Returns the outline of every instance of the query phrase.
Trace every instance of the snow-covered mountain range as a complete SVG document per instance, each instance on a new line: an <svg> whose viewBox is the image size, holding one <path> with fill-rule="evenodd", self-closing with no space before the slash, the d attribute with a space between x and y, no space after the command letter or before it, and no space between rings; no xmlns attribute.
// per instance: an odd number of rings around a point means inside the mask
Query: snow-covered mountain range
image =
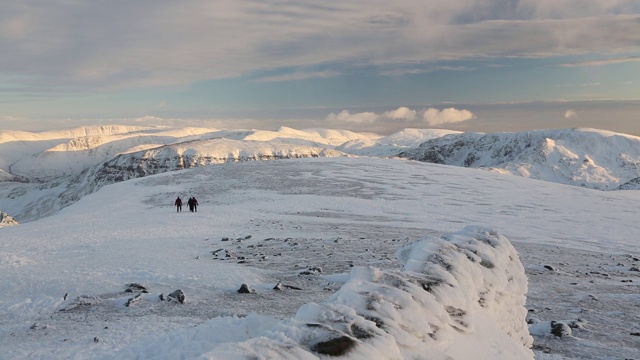
<svg viewBox="0 0 640 360"><path fill-rule="evenodd" d="M491 134L469 133L453 134L426 141L417 148L402 152L399 156L420 161L468 167L485 168L493 171L548 181L603 190L624 189L638 189L637 184L640 179L640 137L592 129L564 129L562 130L545 130L516 133L497 133Z"/></svg>
<svg viewBox="0 0 640 360"><path fill-rule="evenodd" d="M0 133L0 211L0 286L0 355L16 359L120 358L311 359L334 357L361 359L561 359L639 358L640 318L637 313L640 258L637 243L640 191L594 191L638 188L638 137L590 129L549 130L521 133L475 134L436 130L408 129L388 136L327 129L230 130L111 126L34 134L20 132ZM177 213L173 199L196 195L200 202L198 213Z"/></svg>
<svg viewBox="0 0 640 360"><path fill-rule="evenodd" d="M0 210L6 211L20 221L30 221L49 215L108 184L159 173L201 166L231 162L296 158L360 156L381 157L398 157L450 165L481 168L496 172L603 190L640 189L640 138L632 136L591 129L572 129L490 134L468 133L429 129L407 129L388 136L342 130L318 129L299 130L283 127L274 131L256 130L224 130L201 128L140 127L124 126L102 126L38 133L16 132L0 132L0 194L6 200L0 200Z"/></svg>

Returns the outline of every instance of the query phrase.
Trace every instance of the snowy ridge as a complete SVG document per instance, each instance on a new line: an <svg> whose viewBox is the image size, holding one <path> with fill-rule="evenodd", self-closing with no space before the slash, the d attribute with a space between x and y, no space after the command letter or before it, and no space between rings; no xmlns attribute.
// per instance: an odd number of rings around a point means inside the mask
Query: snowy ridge
<svg viewBox="0 0 640 360"><path fill-rule="evenodd" d="M625 182L640 176L640 137L592 129L566 129L562 130L544 130L514 133L498 133L490 134L472 133L454 134L426 141L419 148L403 152L398 156L416 160L458 166L487 168L493 171L548 181L603 190L613 190Z"/></svg>
<svg viewBox="0 0 640 360"><path fill-rule="evenodd" d="M246 319L226 318L208 322L186 333L178 333L124 349L114 358L167 357L230 359L319 359L324 355L363 359L533 359L532 341L526 322L525 295L527 291L527 279L516 251L507 239L493 230L470 226L459 232L444 235L440 239L429 237L404 246L397 254L404 264L403 271L372 268L354 268L348 282L332 297L322 304L310 303L302 306L293 319L281 321L271 328L252 334L253 338L238 342L246 338L245 329L257 322L253 315ZM224 325L224 340L217 334Z"/></svg>
<svg viewBox="0 0 640 360"><path fill-rule="evenodd" d="M458 166L479 167L496 172L604 190L625 189L638 189L636 178L640 178L640 138L606 131L585 129L546 130L518 133L476 134L433 129L406 129L388 136L342 130L320 129L299 130L283 127L275 131L257 130L223 130L200 128L187 128L106 126L35 134L19 132L1 132L0 155L0 207L22 222L34 220L49 215L108 184L164 172L231 162L298 158L350 156L399 157Z"/></svg>
<svg viewBox="0 0 640 360"><path fill-rule="evenodd" d="M252 161L299 158L348 156L347 154L328 148L306 146L281 143L277 141L265 142L242 141L223 139L213 139L165 146L135 153L123 154L89 171L89 183L105 185L116 182L166 172L190 168L232 162Z"/></svg>
<svg viewBox="0 0 640 360"><path fill-rule="evenodd" d="M619 186L618 190L640 190L640 177L638 177L636 178L631 180Z"/></svg>

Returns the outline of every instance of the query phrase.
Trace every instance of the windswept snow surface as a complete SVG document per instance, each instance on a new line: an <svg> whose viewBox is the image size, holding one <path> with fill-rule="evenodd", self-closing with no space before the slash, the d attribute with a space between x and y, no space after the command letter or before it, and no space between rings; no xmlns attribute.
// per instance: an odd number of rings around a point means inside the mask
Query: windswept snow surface
<svg viewBox="0 0 640 360"><path fill-rule="evenodd" d="M407 161L366 158L319 158L225 164L165 173L110 185L47 218L0 229L0 345L2 356L13 359L156 358L220 358L257 355L291 358L319 357L323 342L349 343L342 335L357 343L345 357L424 358L423 347L431 343L429 358L531 358L527 334L523 331L525 272L529 282L526 307L534 340L533 351L537 359L595 359L640 358L639 268L638 248L640 193L633 191L603 192L456 167ZM198 213L177 213L172 204L176 196L199 198ZM186 295L185 303L159 301L178 288ZM149 293L124 292L131 282L146 286ZM241 295L236 291L244 282L255 293ZM551 329L570 330L561 337L551 334ZM282 348L273 344L300 344ZM272 289L280 282L282 291Z"/></svg>

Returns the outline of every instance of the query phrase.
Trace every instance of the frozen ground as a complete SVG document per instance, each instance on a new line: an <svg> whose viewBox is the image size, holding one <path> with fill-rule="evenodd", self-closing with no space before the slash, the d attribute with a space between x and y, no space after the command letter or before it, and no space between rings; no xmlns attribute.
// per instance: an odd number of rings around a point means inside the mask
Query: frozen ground
<svg viewBox="0 0 640 360"><path fill-rule="evenodd" d="M529 280L528 306L536 359L640 359L640 278L638 252L640 193L636 191L602 192L468 169L396 160L342 159L307 159L223 165L168 173L109 186L50 217L17 226L0 229L0 293L0 346L3 358L102 358L171 354L180 349L183 357L205 354L224 341L239 341L261 333L278 319L291 318L302 304L325 301L340 288L353 267L369 266L392 270L401 266L394 255L399 247L420 238L458 231L468 225L481 225L497 230L512 242L519 253ZM171 205L177 195L199 197L198 213L176 213ZM123 291L130 282L146 285L150 292L137 306L123 306L131 296ZM187 296L184 305L157 301L159 293L165 296L179 287ZM572 325L571 334L559 337L548 334L549 321ZM252 294L240 294L236 291L243 282L256 291ZM271 290L278 282L300 289ZM81 305L75 299L84 295ZM300 273L311 269L309 276Z"/></svg>

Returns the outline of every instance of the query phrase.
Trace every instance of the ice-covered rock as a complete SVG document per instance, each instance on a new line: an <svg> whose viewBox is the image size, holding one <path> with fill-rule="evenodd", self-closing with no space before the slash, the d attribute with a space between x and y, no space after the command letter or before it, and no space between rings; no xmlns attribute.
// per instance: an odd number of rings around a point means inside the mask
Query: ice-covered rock
<svg viewBox="0 0 640 360"><path fill-rule="evenodd" d="M439 238L428 237L399 249L398 256L404 264L404 270L382 270L375 268L354 268L349 281L324 304L310 303L302 306L294 318L282 321L242 342L224 342L206 351L202 346L199 356L220 359L313 359L342 356L352 359L533 359L532 342L525 319L527 314L525 307L527 280L516 250L505 237L492 230L479 227L467 227L462 231L445 235ZM197 332L202 333L215 326L208 324ZM171 340L164 339L163 346L171 346ZM132 349L125 349L126 354L133 355ZM181 340L180 346L190 346ZM188 333L180 339L192 337Z"/></svg>

